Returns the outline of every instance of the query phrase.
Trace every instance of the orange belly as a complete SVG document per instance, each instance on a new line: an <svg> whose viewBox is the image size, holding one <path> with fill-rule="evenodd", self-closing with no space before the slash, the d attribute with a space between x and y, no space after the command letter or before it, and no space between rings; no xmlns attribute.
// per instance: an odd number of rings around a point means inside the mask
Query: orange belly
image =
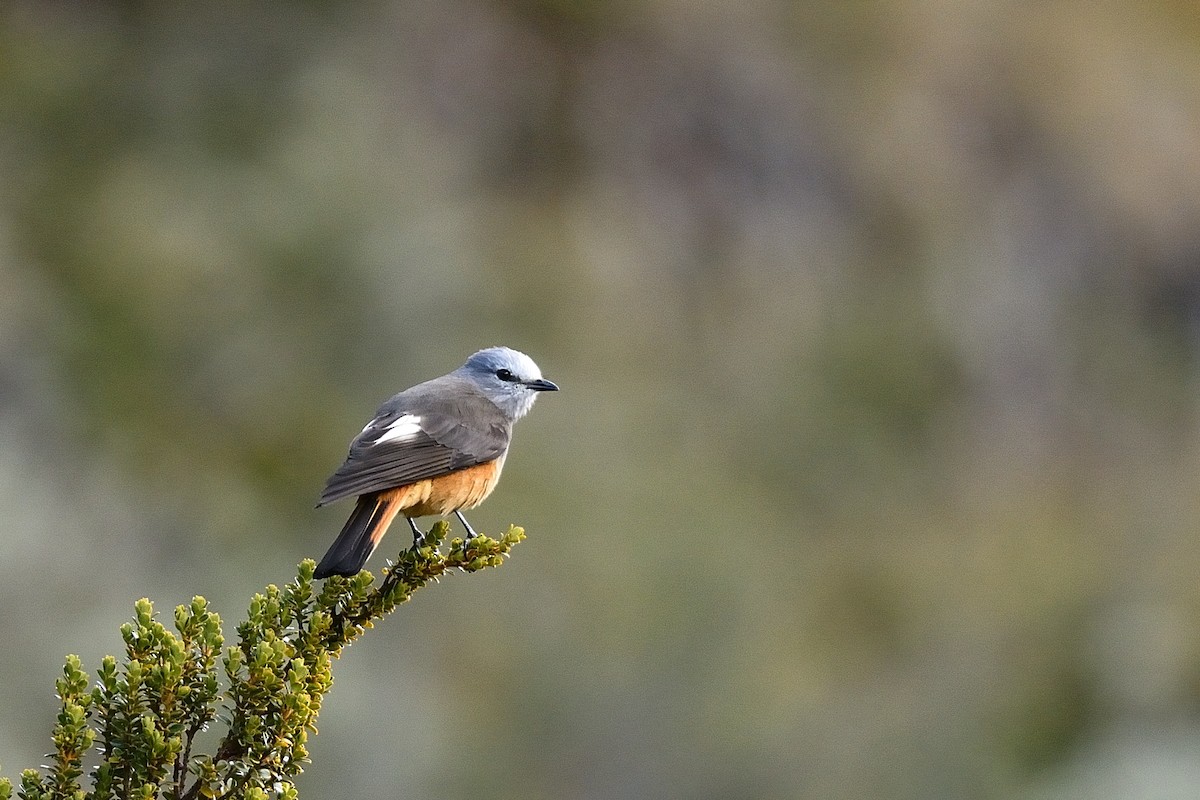
<svg viewBox="0 0 1200 800"><path fill-rule="evenodd" d="M423 480L381 492L378 498L384 502L395 503L390 508L409 517L436 515L445 515L457 510L475 508L491 493L498 481L503 463L503 457L493 461L449 473L435 478Z"/></svg>

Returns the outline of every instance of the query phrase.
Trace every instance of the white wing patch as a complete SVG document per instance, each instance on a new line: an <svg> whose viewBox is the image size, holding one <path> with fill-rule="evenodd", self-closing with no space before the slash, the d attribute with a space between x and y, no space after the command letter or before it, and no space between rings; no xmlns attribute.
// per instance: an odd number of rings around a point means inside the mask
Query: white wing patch
<svg viewBox="0 0 1200 800"><path fill-rule="evenodd" d="M420 417L406 413L388 425L385 432L373 443L377 445L389 442L401 442L417 438L422 432L420 425Z"/></svg>

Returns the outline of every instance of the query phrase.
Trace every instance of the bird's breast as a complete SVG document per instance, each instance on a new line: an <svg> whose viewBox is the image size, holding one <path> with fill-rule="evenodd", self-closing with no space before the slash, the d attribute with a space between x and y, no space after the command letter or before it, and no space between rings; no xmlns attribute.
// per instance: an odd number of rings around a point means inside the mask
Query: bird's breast
<svg viewBox="0 0 1200 800"><path fill-rule="evenodd" d="M491 493L499 479L504 460L503 456L492 461L458 470L434 478L426 479L383 492L385 498L398 502L401 512L410 517L445 515L457 510L470 509L478 505Z"/></svg>

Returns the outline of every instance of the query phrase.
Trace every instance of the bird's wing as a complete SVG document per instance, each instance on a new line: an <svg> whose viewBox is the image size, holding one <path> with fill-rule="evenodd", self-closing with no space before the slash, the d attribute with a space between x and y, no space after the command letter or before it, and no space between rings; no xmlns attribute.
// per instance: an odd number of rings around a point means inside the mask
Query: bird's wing
<svg viewBox="0 0 1200 800"><path fill-rule="evenodd" d="M376 416L353 441L346 462L328 479L318 505L324 505L346 497L380 491L443 475L449 472L494 460L503 454L509 443L512 425L503 412L468 383L442 378L422 384L396 396L382 406Z"/></svg>

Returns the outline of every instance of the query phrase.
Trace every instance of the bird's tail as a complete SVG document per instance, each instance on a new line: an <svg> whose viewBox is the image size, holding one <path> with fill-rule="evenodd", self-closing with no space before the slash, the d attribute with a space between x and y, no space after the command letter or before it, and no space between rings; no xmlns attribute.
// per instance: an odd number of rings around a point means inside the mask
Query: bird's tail
<svg viewBox="0 0 1200 800"><path fill-rule="evenodd" d="M350 576L359 572L378 545L400 509L400 499L388 493L375 493L359 497L355 508L336 539L316 568L314 577L320 579L336 574Z"/></svg>

